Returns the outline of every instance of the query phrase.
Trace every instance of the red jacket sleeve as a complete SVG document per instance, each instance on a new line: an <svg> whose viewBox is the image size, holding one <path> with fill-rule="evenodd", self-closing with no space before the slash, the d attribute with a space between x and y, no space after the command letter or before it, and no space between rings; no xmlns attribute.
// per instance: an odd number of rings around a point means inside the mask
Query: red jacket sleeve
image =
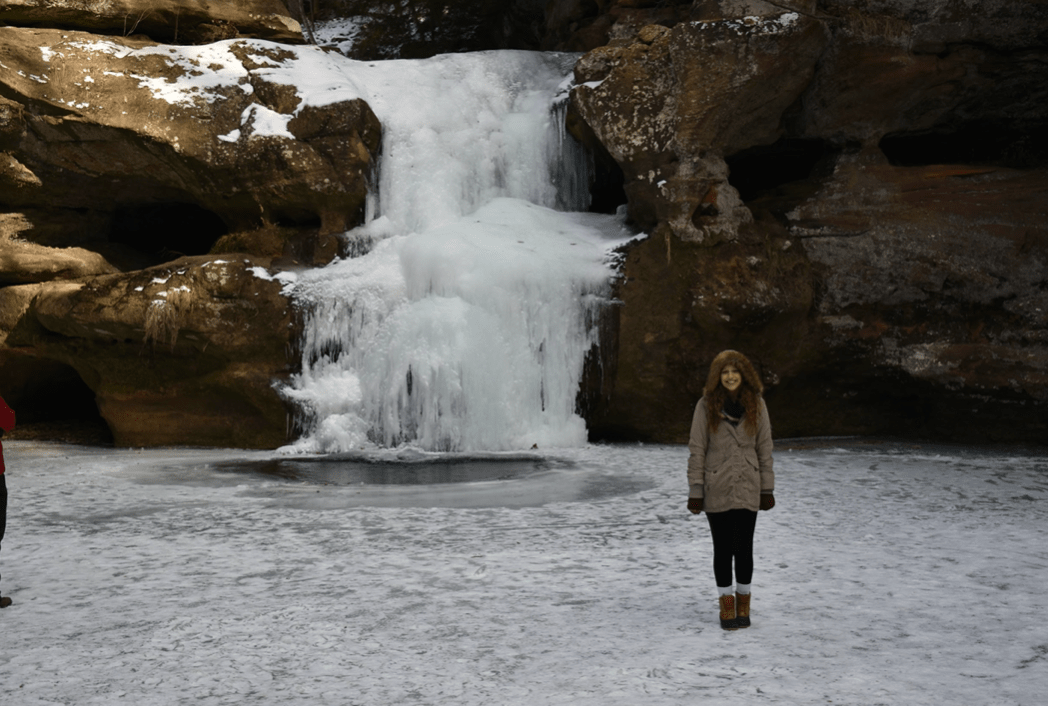
<svg viewBox="0 0 1048 706"><path fill-rule="evenodd" d="M0 397L0 427L6 432L14 428L15 424L15 413ZM5 473L5 466L3 456L3 450L2 443L0 443L0 474Z"/></svg>
<svg viewBox="0 0 1048 706"><path fill-rule="evenodd" d="M5 402L1 396L0 399L0 426L5 432L10 431L15 427L15 413Z"/></svg>

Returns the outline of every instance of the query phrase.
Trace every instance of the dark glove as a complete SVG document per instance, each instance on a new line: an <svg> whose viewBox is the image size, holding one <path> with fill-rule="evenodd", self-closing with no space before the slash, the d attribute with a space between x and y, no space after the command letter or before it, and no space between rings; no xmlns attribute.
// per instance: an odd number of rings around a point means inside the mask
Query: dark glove
<svg viewBox="0 0 1048 706"><path fill-rule="evenodd" d="M702 512L704 503L703 498L688 498L687 509L693 514L698 514Z"/></svg>
<svg viewBox="0 0 1048 706"><path fill-rule="evenodd" d="M760 496L760 501L759 510L766 511L772 509L775 505L774 495L771 493L762 493Z"/></svg>

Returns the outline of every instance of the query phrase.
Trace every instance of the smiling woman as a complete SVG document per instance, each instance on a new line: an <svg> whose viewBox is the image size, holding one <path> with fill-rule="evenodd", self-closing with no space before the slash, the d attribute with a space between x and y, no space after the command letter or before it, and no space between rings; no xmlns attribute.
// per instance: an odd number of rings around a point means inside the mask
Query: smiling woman
<svg viewBox="0 0 1048 706"><path fill-rule="evenodd" d="M766 406L761 396L763 386L754 367L744 355L736 351L726 350L719 354L711 365L703 397L696 406L691 433L688 469L689 495L688 508L694 515L706 510L714 546L714 571L719 594L721 626L728 631L750 626L749 608L753 567L753 537L758 510L770 510L774 505L774 480L771 429ZM736 583L734 594L732 588L733 570Z"/></svg>
<svg viewBox="0 0 1048 706"><path fill-rule="evenodd" d="M731 393L735 393L738 389L742 381L741 374L737 367L729 363L722 369L720 377L722 386Z"/></svg>

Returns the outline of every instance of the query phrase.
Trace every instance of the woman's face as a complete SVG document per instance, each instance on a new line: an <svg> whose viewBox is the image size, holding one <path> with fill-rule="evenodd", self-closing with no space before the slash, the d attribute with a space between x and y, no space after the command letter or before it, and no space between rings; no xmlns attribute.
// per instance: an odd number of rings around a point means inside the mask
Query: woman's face
<svg viewBox="0 0 1048 706"><path fill-rule="evenodd" d="M721 383L728 391L733 393L741 386L742 380L741 374L736 366L729 364L722 369L720 377Z"/></svg>

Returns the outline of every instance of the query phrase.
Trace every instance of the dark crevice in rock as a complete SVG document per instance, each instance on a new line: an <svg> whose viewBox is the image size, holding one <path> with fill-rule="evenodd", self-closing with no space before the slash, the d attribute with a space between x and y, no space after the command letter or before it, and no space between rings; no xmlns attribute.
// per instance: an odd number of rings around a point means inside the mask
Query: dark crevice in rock
<svg viewBox="0 0 1048 706"><path fill-rule="evenodd" d="M751 201L786 183L809 180L816 175L817 168L839 152L824 140L791 138L785 137L770 145L750 148L724 158L730 169L729 183L738 190L743 201Z"/></svg>
<svg viewBox="0 0 1048 706"><path fill-rule="evenodd" d="M825 362L820 370L794 375L766 395L778 436L796 437L817 435L830 428L843 435L886 436L917 440L931 439L973 443L1018 442L1044 437L1048 427L1048 411L1024 394L1006 389L996 389L981 395L969 388L952 390L911 376L898 369L872 369L863 367L858 361L849 362L839 350L837 360ZM798 409L805 410L804 414L786 413Z"/></svg>
<svg viewBox="0 0 1048 706"><path fill-rule="evenodd" d="M594 162L593 179L590 190L591 194L591 200L590 211L597 213L615 213L619 206L627 203L627 198L624 188L624 176L620 167L610 157L606 159L596 159Z"/></svg>
<svg viewBox="0 0 1048 706"><path fill-rule="evenodd" d="M96 445L112 443L112 435L98 408L95 395L72 366L52 360L34 357L14 355L4 359L4 374L0 376L4 384L5 400L17 410L18 424L8 438L17 439L52 440Z"/></svg>
<svg viewBox="0 0 1048 706"><path fill-rule="evenodd" d="M405 0L395 3L377 3L366 0L330 0L316 5L315 18L320 25L328 21L352 18L354 26L350 33L353 38L330 37L333 44L357 60L373 60L427 58L438 54L499 49L538 49L543 30L543 4L538 0L474 0L470 2L450 3L440 0Z"/></svg>
<svg viewBox="0 0 1048 706"><path fill-rule="evenodd" d="M128 246L148 257L156 265L186 255L203 255L208 253L218 239L230 231L219 216L193 203L165 202L161 203L130 204L120 207L113 213L109 238L111 243Z"/></svg>
<svg viewBox="0 0 1048 706"><path fill-rule="evenodd" d="M824 140L812 139L782 138L771 145L750 148L724 158L730 170L728 181L739 193L742 200L759 217L761 213L768 213L781 220L784 214L806 199L815 194L824 179L829 177L841 149Z"/></svg>
<svg viewBox="0 0 1048 706"><path fill-rule="evenodd" d="M567 139L576 140L591 156L591 181L589 187L591 200L589 210L596 213L615 213L619 206L626 204L628 199L625 189L625 176L620 166L575 109L572 105L567 111L564 118L570 135Z"/></svg>
<svg viewBox="0 0 1048 706"><path fill-rule="evenodd" d="M892 165L909 167L943 164L991 165L1018 168L1032 168L1048 164L1048 119L1039 124L1021 124L984 120L976 120L959 125L946 125L923 131L890 133L880 140L879 147Z"/></svg>
<svg viewBox="0 0 1048 706"><path fill-rule="evenodd" d="M618 358L619 319L621 311L617 305L606 309L599 316L599 343L592 346L586 355L578 392L576 398L576 413L586 419L592 441L600 438L600 430L594 431L591 421L598 418L604 413L613 393L613 384L617 374Z"/></svg>
<svg viewBox="0 0 1048 706"><path fill-rule="evenodd" d="M287 209L274 210L271 215L274 226L285 228L320 228L322 224L322 218L315 212L305 209L285 208ZM353 214L352 222L363 223L363 206L358 213Z"/></svg>

